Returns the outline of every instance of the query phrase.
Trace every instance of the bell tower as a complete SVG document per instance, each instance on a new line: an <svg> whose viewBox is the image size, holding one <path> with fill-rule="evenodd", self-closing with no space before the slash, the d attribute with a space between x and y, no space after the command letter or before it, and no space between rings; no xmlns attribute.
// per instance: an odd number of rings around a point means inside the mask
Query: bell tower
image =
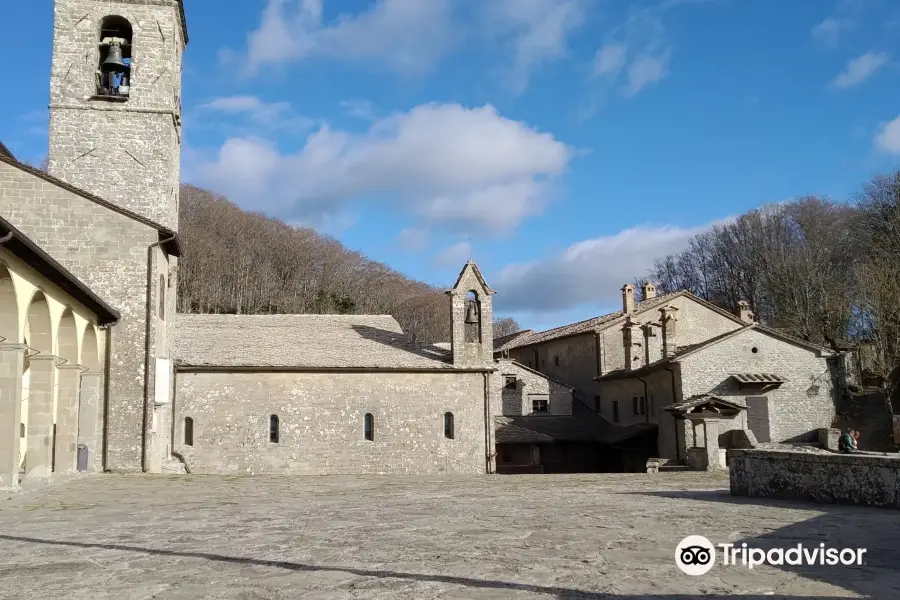
<svg viewBox="0 0 900 600"><path fill-rule="evenodd" d="M181 92L182 56L188 40L182 0L54 0L54 35L50 89L49 174L172 230L177 230L181 137Z"/></svg>
<svg viewBox="0 0 900 600"><path fill-rule="evenodd" d="M476 264L470 259L463 268L453 288L446 292L450 296L452 329L451 346L454 366L465 367L479 367L493 364L492 296L496 293L486 283Z"/></svg>

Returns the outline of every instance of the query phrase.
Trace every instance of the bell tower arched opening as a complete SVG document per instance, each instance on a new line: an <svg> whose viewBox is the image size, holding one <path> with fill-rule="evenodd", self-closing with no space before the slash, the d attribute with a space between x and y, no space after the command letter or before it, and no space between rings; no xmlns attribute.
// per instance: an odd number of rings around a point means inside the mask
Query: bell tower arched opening
<svg viewBox="0 0 900 600"><path fill-rule="evenodd" d="M127 100L130 93L133 29L131 23L123 17L114 15L105 17L101 21L99 37L100 50L97 74L97 96L112 99Z"/></svg>

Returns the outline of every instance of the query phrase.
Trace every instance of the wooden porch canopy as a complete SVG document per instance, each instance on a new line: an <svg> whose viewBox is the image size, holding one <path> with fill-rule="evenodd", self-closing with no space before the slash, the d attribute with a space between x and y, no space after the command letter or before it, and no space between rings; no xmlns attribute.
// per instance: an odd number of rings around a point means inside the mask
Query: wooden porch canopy
<svg viewBox="0 0 900 600"><path fill-rule="evenodd" d="M758 389L771 389L779 387L788 380L779 375L771 373L740 373L736 374L732 374L730 378L737 382L739 389L747 388Z"/></svg>
<svg viewBox="0 0 900 600"><path fill-rule="evenodd" d="M697 419L716 418L732 418L747 408L743 405L709 394L702 394L681 402L665 407L665 410L671 413L677 418Z"/></svg>

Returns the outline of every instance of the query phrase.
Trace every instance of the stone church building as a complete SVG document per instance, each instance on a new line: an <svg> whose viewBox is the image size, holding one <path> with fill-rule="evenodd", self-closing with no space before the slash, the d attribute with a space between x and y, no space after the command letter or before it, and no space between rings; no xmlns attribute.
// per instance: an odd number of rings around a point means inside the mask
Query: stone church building
<svg viewBox="0 0 900 600"><path fill-rule="evenodd" d="M447 295L453 336L449 344L413 345L391 316L299 315L176 315L175 304L181 248L178 233L182 55L189 40L182 0L56 0L50 92L49 163L46 173L20 162L0 144L0 473L2 486L16 485L21 472L32 478L79 469L123 472L272 473L482 473L495 471L493 414L502 412L492 350L492 291L473 262L467 263Z"/></svg>

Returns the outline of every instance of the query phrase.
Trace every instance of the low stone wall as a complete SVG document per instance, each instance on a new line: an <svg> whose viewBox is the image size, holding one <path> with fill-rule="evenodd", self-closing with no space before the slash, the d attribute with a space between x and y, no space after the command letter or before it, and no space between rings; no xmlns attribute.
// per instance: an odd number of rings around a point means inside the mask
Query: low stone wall
<svg viewBox="0 0 900 600"><path fill-rule="evenodd" d="M836 504L853 504L900 509L900 455L811 453L759 449L747 450L728 450L731 494L735 496L762 497Z"/></svg>

